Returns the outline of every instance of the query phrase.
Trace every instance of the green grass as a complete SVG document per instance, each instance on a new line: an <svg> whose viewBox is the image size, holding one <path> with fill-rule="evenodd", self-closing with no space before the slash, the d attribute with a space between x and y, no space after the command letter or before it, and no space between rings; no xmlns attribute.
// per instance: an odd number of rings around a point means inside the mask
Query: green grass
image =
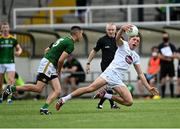
<svg viewBox="0 0 180 129"><path fill-rule="evenodd" d="M9 128L11 127L16 128L49 128L47 127L56 128L112 128L110 127L118 128L122 127L127 128L142 127L155 128L164 127L169 128L176 127L180 127L180 99L173 99L151 100L135 100L133 106L129 107L121 106L121 109L114 110L110 109L108 101L105 104L103 110L99 110L95 108L97 104L98 100L86 99L76 99L67 102L62 108L61 111L57 112L54 107L54 102L50 108L53 114L48 116L43 115L39 115L39 109L43 104L45 100L35 101L31 100L15 101L13 105L9 105L5 102L0 105L0 127Z"/></svg>

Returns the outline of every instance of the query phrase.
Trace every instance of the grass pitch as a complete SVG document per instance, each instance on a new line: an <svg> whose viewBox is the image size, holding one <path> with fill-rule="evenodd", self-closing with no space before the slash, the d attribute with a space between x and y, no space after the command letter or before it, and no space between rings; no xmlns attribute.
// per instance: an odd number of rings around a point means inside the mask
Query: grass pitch
<svg viewBox="0 0 180 129"><path fill-rule="evenodd" d="M44 104L45 100L35 101L31 100L15 101L11 106L5 102L2 104L0 104L0 127L3 128L62 128L119 128L123 127L126 128L135 128L135 127L139 128L143 127L148 128L165 128L163 127L169 128L180 127L180 99L172 99L150 100L135 100L133 106L129 107L121 106L121 109L109 109L109 101L106 101L102 110L95 109L99 100L86 99L76 99L69 101L62 107L61 111L57 112L54 107L55 103L51 104L50 110L53 114L48 116L44 115L40 115L39 112L40 107Z"/></svg>

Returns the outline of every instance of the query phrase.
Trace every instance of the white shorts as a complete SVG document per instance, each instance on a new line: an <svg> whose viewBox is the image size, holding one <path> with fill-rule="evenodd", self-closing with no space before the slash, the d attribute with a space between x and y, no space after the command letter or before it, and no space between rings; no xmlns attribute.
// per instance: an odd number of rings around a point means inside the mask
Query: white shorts
<svg viewBox="0 0 180 129"><path fill-rule="evenodd" d="M52 63L47 59L46 58L42 58L39 65L37 72L39 73L43 73L50 78L52 75L57 75L57 73L56 69Z"/></svg>
<svg viewBox="0 0 180 129"><path fill-rule="evenodd" d="M0 73L10 72L14 72L15 70L15 63L10 63L12 64L0 64Z"/></svg>
<svg viewBox="0 0 180 129"><path fill-rule="evenodd" d="M119 76L116 72L110 69L107 69L99 76L106 80L107 84L108 84L107 87L109 88L113 88L119 86L126 86L122 81L122 80L124 76L123 75Z"/></svg>

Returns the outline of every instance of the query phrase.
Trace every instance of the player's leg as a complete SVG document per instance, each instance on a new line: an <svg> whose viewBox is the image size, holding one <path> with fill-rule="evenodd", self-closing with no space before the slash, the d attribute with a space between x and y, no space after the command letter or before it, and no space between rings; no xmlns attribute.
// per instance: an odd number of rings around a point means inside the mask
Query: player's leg
<svg viewBox="0 0 180 129"><path fill-rule="evenodd" d="M101 94L99 93L104 94L99 97L100 98L105 98L113 100L120 104L128 106L131 106L133 103L133 99L131 94L127 87L124 85L115 85L117 86L113 86L113 88L118 95L116 95L108 94L107 92L103 93L103 91L101 91L97 94Z"/></svg>
<svg viewBox="0 0 180 129"><path fill-rule="evenodd" d="M12 86L13 85L15 84L15 71L8 71L7 74L7 84ZM10 94L8 97L7 101L10 105L11 104L14 102L12 100L13 94Z"/></svg>
<svg viewBox="0 0 180 129"><path fill-rule="evenodd" d="M169 77L170 85L169 84L170 91L170 95L173 99L174 95L174 82L173 77Z"/></svg>
<svg viewBox="0 0 180 129"><path fill-rule="evenodd" d="M46 101L47 104L51 104L60 94L61 90L61 87L58 77L55 78L51 80L52 88L51 94L49 95Z"/></svg>
<svg viewBox="0 0 180 129"><path fill-rule="evenodd" d="M105 102L106 98L101 98L98 104L97 109L102 109L103 107L103 103Z"/></svg>
<svg viewBox="0 0 180 129"><path fill-rule="evenodd" d="M113 100L109 99L108 99L110 103L111 109L119 109L119 107L116 103L115 104ZM103 107L103 103L105 102L106 98L101 98L98 104L97 109L102 109ZM113 94L113 90L110 88L105 87L107 88L105 89L107 93L112 94ZM95 96L96 96L96 95L95 94Z"/></svg>
<svg viewBox="0 0 180 129"><path fill-rule="evenodd" d="M3 101L2 90L3 92L3 86L4 74L2 73L0 73L0 103L4 102Z"/></svg>
<svg viewBox="0 0 180 129"><path fill-rule="evenodd" d="M16 91L29 91L34 92L41 93L45 85L45 83L41 81L37 81L37 83L35 84L26 84L22 86L16 86L15 90L16 88Z"/></svg>
<svg viewBox="0 0 180 129"><path fill-rule="evenodd" d="M15 64L14 63L12 64L7 64L5 65L7 74L7 84L12 86L13 85L15 84ZM7 101L10 105L13 101L12 100L12 96L14 95L10 94L8 97Z"/></svg>
<svg viewBox="0 0 180 129"><path fill-rule="evenodd" d="M100 98L100 100L98 104L97 109L102 109L103 107L103 103L105 102L106 98ZM107 86L105 86L105 90L107 91ZM95 94L95 96L96 96L96 95ZM94 96L94 98L95 98L95 97Z"/></svg>
<svg viewBox="0 0 180 129"><path fill-rule="evenodd" d="M41 93L46 83L47 84L49 80L49 76L48 78L44 73L38 73L37 78L36 84L26 84L22 86L14 86L10 89L12 89L12 92L19 91L29 91L34 92Z"/></svg>
<svg viewBox="0 0 180 129"><path fill-rule="evenodd" d="M104 86L106 84L106 80L102 79L104 78L98 77L93 83L86 87L79 88L73 92L71 94L72 97L76 97L82 95L86 93L89 93L95 91L100 88Z"/></svg>
<svg viewBox="0 0 180 129"><path fill-rule="evenodd" d="M170 84L170 94L173 99L174 96L174 82L173 77L175 76L175 72L173 64L170 68L169 66L168 72Z"/></svg>
<svg viewBox="0 0 180 129"><path fill-rule="evenodd" d="M2 103L3 99L3 89L4 77L4 73L6 69L4 65L5 64L0 64L0 103Z"/></svg>
<svg viewBox="0 0 180 129"><path fill-rule="evenodd" d="M17 91L29 91L34 92L41 93L44 87L45 83L40 81L36 81L38 82L35 84L26 84L22 86L15 86L7 87L7 90L8 88L10 92L13 93Z"/></svg>
<svg viewBox="0 0 180 129"><path fill-rule="evenodd" d="M42 92L43 88L44 88L45 82L40 81L38 80L36 84L26 84L22 86L12 86L8 85L5 90L3 96L4 94L5 98L9 96L11 94L17 91L30 91L39 93Z"/></svg>
<svg viewBox="0 0 180 129"><path fill-rule="evenodd" d="M127 106L131 106L133 104L133 100L132 96L130 92L126 86L118 86L113 88L115 91L116 92L120 95L119 96L113 95L112 96L112 100L113 100L120 104Z"/></svg>
<svg viewBox="0 0 180 129"><path fill-rule="evenodd" d="M178 77L178 93L177 97L180 97L180 77Z"/></svg>
<svg viewBox="0 0 180 129"><path fill-rule="evenodd" d="M12 85L14 85L15 81L15 71L8 71L7 74L7 84Z"/></svg>
<svg viewBox="0 0 180 129"><path fill-rule="evenodd" d="M117 71L109 70L105 70L105 72L103 72L100 76L106 80L108 84L108 88L112 88L115 92L119 94L120 95L114 95L106 93L105 92L104 96L100 96L100 98L105 97L103 98L111 99L121 104L128 106L132 105L132 99L133 101L132 96L126 85L122 82L123 77L123 73L122 75L118 73L115 72Z"/></svg>
<svg viewBox="0 0 180 129"><path fill-rule="evenodd" d="M113 100L109 99L110 105L112 110L113 109L119 109L120 108ZM112 94L113 94L113 90L111 88L107 88L106 91L107 93Z"/></svg>
<svg viewBox="0 0 180 129"><path fill-rule="evenodd" d="M161 93L161 97L164 98L165 96L166 84L165 86L166 82L166 79L167 71L165 67L163 67L165 66L161 67L160 72L160 83Z"/></svg>
<svg viewBox="0 0 180 129"><path fill-rule="evenodd" d="M110 94L113 94L113 90L111 89L106 89L106 92ZM113 108L114 102L113 100L109 99L109 100L111 107L112 108Z"/></svg>
<svg viewBox="0 0 180 129"><path fill-rule="evenodd" d="M177 96L179 99L180 95L180 66L178 66L177 75L177 79L178 77L177 82L178 86L177 88L178 94Z"/></svg>
<svg viewBox="0 0 180 129"><path fill-rule="evenodd" d="M86 87L79 88L68 95L64 97L60 98L56 104L56 110L59 110L62 105L67 101L74 97L76 97L82 95L86 93L89 93L95 91L100 88L102 87L107 83L106 80L101 77L98 77L95 81L88 86Z"/></svg>
<svg viewBox="0 0 180 129"><path fill-rule="evenodd" d="M41 115L48 115L52 113L48 111L48 108L51 103L59 96L61 91L61 87L58 77L55 78L51 80L52 90L48 96L44 105L41 107L40 112Z"/></svg>

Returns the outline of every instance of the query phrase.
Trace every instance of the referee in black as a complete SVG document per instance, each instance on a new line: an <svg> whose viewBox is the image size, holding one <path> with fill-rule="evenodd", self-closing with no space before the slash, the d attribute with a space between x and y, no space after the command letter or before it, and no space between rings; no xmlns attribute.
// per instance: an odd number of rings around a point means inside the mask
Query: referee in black
<svg viewBox="0 0 180 129"><path fill-rule="evenodd" d="M107 68L113 59L116 51L117 49L115 37L116 35L116 25L112 23L108 23L106 26L106 35L100 38L99 39L96 44L96 45L91 51L89 55L88 60L86 66L86 72L89 73L90 69L90 64L93 59L98 51L101 49L102 55L101 64L101 68L102 72ZM102 98L98 104L97 108L100 109L104 108L103 107L103 103L105 102L106 98ZM110 104L112 109L116 109L120 108L113 102L115 101L109 100ZM107 93L113 94L113 90L111 89L106 89Z"/></svg>

